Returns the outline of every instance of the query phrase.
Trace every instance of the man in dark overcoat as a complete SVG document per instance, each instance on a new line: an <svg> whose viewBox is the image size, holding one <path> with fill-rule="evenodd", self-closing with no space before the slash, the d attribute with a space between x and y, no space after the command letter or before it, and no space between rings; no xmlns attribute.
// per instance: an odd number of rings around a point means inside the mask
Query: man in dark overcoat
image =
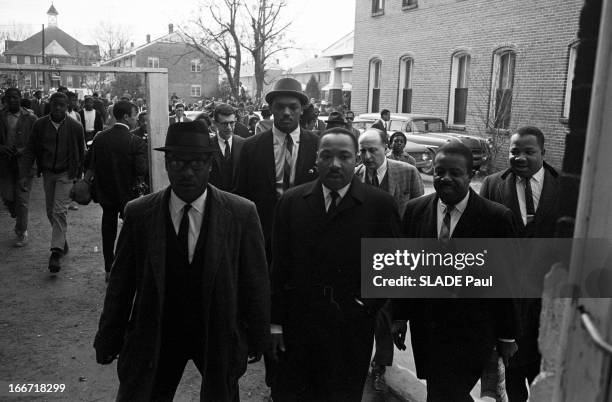
<svg viewBox="0 0 612 402"><path fill-rule="evenodd" d="M272 311L273 354L279 361L277 381L272 385L272 396L275 402L292 401L360 401L372 353L375 316L383 301L361 299L360 251L362 238L391 238L399 235L399 215L392 196L381 190L365 184L354 176L354 171L357 143L351 132L342 128L333 128L322 135L318 152L317 163L320 179L295 187L284 194L278 203L274 218L272 284L273 288Z"/></svg>
<svg viewBox="0 0 612 402"><path fill-rule="evenodd" d="M480 192L481 196L504 205L512 211L519 226L519 233L525 238L555 238L556 223L560 216L557 199L559 194L559 180L557 171L545 162L544 134L539 128L531 126L520 127L510 138L509 168L485 178ZM541 356L538 349L539 322L541 307L541 299L519 299L516 306L521 329L516 340L520 351L510 360L510 365L506 370L506 386L510 402L528 401L528 383L532 382L540 371ZM530 281L538 281L534 286L542 287L544 275L552 265L546 263L547 259L544 250L538 250L537 264L530 265L538 270L529 274Z"/></svg>
<svg viewBox="0 0 612 402"><path fill-rule="evenodd" d="M207 126L201 121L174 124L169 127L165 147L157 149L165 152L165 162L171 187L128 203L97 334L94 344L97 362L108 365L118 354L119 401L172 401L188 359L193 361L203 377L200 401L238 401L238 379L245 373L248 356L254 361L258 361L269 342L270 326L270 288L261 227L253 203L208 184L211 156L215 149L211 146Z"/></svg>
<svg viewBox="0 0 612 402"><path fill-rule="evenodd" d="M412 344L418 378L427 380L427 402L465 402L473 400L469 394L481 375L486 362L491 356L495 347L506 363L516 351L515 337L516 323L512 302L508 299L407 299L403 300L395 299L393 305L395 319L409 319ZM438 149L434 161L434 187L437 192L408 201L402 223L403 236L409 238L439 238L442 242L453 238L516 238L516 226L512 213L508 208L480 197L469 186L472 176L473 161L471 151L462 143L449 143ZM401 334L396 342L400 348L404 347Z"/></svg>

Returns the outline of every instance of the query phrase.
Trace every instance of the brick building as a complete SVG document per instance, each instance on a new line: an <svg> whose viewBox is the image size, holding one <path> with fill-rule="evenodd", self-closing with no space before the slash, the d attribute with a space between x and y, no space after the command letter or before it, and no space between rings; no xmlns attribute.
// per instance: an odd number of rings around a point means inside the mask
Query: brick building
<svg viewBox="0 0 612 402"><path fill-rule="evenodd" d="M89 66L96 62L100 59L98 45L84 45L58 27L58 12L52 4L47 12L48 24L46 28L22 41L5 40L4 60L8 63L15 64L43 64L57 66L59 72L45 73L36 71L18 72L0 72L0 86L16 86L22 89L30 89L56 87L61 85L73 88L80 88L86 79L85 74L73 73L61 73L61 65L78 65Z"/></svg>
<svg viewBox="0 0 612 402"><path fill-rule="evenodd" d="M547 160L559 168L561 164L568 122L571 87L576 50L579 15L583 0L357 0L355 26L352 107L358 113L386 108L394 112L428 113L444 117L451 129L472 134L491 135L494 131L507 144L508 133L519 126L528 124L540 127L546 135ZM507 146L499 153L498 164L505 158Z"/></svg>
<svg viewBox="0 0 612 402"><path fill-rule="evenodd" d="M181 39L180 35L173 30L173 24L168 25L168 34L152 41L148 34L146 43L138 47L132 47L125 52L109 60L103 61L100 65L119 67L135 67L168 68L168 85L169 97L175 95L187 103L194 103L206 96L216 95L218 87L219 67L212 59L205 56L188 45Z"/></svg>

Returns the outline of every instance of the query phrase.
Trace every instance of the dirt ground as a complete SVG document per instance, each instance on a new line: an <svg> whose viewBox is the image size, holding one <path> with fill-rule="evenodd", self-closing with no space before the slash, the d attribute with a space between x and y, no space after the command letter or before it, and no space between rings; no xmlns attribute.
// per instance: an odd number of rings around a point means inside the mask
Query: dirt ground
<svg viewBox="0 0 612 402"><path fill-rule="evenodd" d="M79 211L69 211L68 241L70 248L59 274L51 275L47 268L49 255L50 225L46 217L41 179L35 179L31 196L29 226L30 242L25 248L14 248L13 221L4 207L0 207L0 400L7 401L27 400L106 401L114 400L118 386L115 362L107 367L96 364L93 343L106 289L104 275L100 225L102 211L97 203L79 207ZM263 364L250 365L240 383L241 401L264 401L269 393L263 381ZM199 401L201 376L190 361L177 392L176 401ZM32 394L8 393L10 383L39 383L66 384L64 393Z"/></svg>

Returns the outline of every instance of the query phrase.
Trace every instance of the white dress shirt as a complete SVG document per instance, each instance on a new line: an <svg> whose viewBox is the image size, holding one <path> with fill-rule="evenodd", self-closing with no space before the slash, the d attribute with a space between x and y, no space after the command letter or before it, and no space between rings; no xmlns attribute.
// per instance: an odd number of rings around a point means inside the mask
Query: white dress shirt
<svg viewBox="0 0 612 402"><path fill-rule="evenodd" d="M323 195L324 193L325 210L328 211L330 207L332 200L331 194L332 190L328 188L324 185L322 183ZM341 201L344 197L348 191L350 186L350 183L336 191L339 195L339 196L336 200L336 205L339 205Z"/></svg>
<svg viewBox="0 0 612 402"><path fill-rule="evenodd" d="M283 132L273 125L272 129L273 137L273 143L276 173L276 189L281 196L283 192L283 179L286 148L286 138L287 134ZM295 170L299 147L300 127L299 126L288 135L291 135L293 142L291 164L290 186L293 186L295 181Z"/></svg>
<svg viewBox="0 0 612 402"><path fill-rule="evenodd" d="M221 151L221 155L225 155L225 150L226 144L225 142L226 140L222 138L218 135L217 137L218 143L220 147ZM230 148L230 153L233 146L233 135L230 135L228 139L227 140L229 144Z"/></svg>
<svg viewBox="0 0 612 402"><path fill-rule="evenodd" d="M451 212L451 216L450 229L449 233L451 237L458 222L467 205L469 198L469 190L467 194L458 204L456 204ZM443 224L443 220L446 213L447 205L440 199L438 199L437 212L437 233L439 239L441 230Z"/></svg>
<svg viewBox="0 0 612 402"><path fill-rule="evenodd" d="M85 122L85 132L94 131L96 113L95 109L90 110L92 111L83 110Z"/></svg>
<svg viewBox="0 0 612 402"><path fill-rule="evenodd" d="M207 194L207 190L205 190L202 195L191 203L191 207L188 212L189 221L188 240L188 252L189 262L192 262L200 232L203 218L205 205ZM183 214L183 207L187 204L182 200L172 191L171 192L169 206L170 213L175 232L178 235Z"/></svg>
<svg viewBox="0 0 612 402"><path fill-rule="evenodd" d="M530 182L532 191L534 206L534 210L537 211L538 206L543 186L544 178L545 174L544 167L543 167L531 177ZM525 178L516 175L516 191L521 214L522 219L525 226L527 223L527 216L525 192Z"/></svg>

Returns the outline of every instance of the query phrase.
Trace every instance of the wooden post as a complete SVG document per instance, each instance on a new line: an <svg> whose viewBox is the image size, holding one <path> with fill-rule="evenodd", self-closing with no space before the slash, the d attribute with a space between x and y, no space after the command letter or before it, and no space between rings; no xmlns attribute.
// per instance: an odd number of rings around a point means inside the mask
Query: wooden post
<svg viewBox="0 0 612 402"><path fill-rule="evenodd" d="M164 146L169 121L168 118L168 78L167 73L146 73L146 97L148 105L148 112L147 116L149 123L149 169L151 181L151 191L157 191L165 187L169 184L165 168L163 152L155 151L154 148Z"/></svg>
<svg viewBox="0 0 612 402"><path fill-rule="evenodd" d="M585 150L574 237L578 239L603 239L612 240L612 160L609 155L612 150L612 81L612 40L612 1L603 1L594 79L593 82ZM610 379L612 372L612 356L596 346L589 334L581 323L581 315L576 307L581 306L586 310L605 341L612 344L612 299L577 298L572 300L564 316L565 337L561 339L561 371L552 401L581 401L604 402L612 401L612 383ZM572 251L569 279L571 283L583 283L585 267L596 267L602 264L601 258L612 251L594 247L586 242L577 242Z"/></svg>

